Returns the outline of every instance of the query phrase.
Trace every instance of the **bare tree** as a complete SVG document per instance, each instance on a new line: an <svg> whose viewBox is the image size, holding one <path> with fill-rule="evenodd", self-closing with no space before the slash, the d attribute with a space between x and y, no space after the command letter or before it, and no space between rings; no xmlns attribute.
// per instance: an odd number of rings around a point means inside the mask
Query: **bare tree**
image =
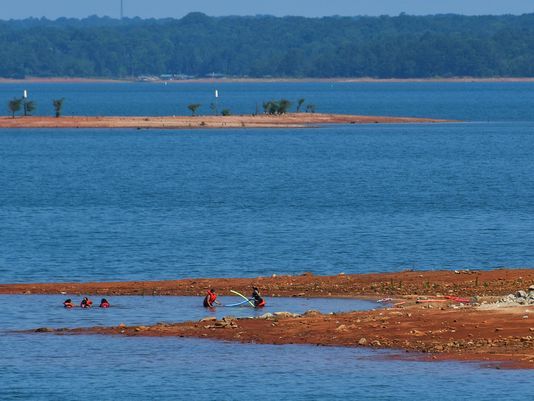
<svg viewBox="0 0 534 401"><path fill-rule="evenodd" d="M300 98L297 103L297 107L296 111L298 114L301 110L301 106L302 107L305 101L305 99L304 98Z"/></svg>
<svg viewBox="0 0 534 401"><path fill-rule="evenodd" d="M58 118L61 116L62 109L63 105L65 99L63 98L59 99L55 99L52 101L55 112L55 117Z"/></svg>
<svg viewBox="0 0 534 401"><path fill-rule="evenodd" d="M31 116L32 112L35 111L36 107L36 103L34 101L25 99L23 103L24 115L25 116Z"/></svg>
<svg viewBox="0 0 534 401"><path fill-rule="evenodd" d="M186 107L191 111L192 115L192 116L196 116L196 115L197 110L201 107L201 104L190 104Z"/></svg>

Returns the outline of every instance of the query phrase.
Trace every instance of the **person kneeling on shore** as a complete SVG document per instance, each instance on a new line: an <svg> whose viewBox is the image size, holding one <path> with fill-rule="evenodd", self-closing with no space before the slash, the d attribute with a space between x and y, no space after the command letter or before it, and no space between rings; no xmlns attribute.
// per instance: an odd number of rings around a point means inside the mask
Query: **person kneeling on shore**
<svg viewBox="0 0 534 401"><path fill-rule="evenodd" d="M254 301L254 306L257 308L261 308L265 306L266 304L265 300L262 298L257 287L253 287L252 298Z"/></svg>
<svg viewBox="0 0 534 401"><path fill-rule="evenodd" d="M214 289L209 289L211 290L208 290L207 294L204 299L203 304L204 307L208 307L210 308L214 306L214 304L220 305L222 304L218 301L217 300L217 296Z"/></svg>
<svg viewBox="0 0 534 401"><path fill-rule="evenodd" d="M65 300L63 304L64 308L65 308L69 309L74 307L74 305L71 299L70 298L66 300Z"/></svg>
<svg viewBox="0 0 534 401"><path fill-rule="evenodd" d="M81 302L80 307L83 308L91 308L93 303L88 297L84 297L82 301Z"/></svg>
<svg viewBox="0 0 534 401"><path fill-rule="evenodd" d="M110 303L106 300L108 299L102 298L99 306L101 308L108 308L110 307Z"/></svg>

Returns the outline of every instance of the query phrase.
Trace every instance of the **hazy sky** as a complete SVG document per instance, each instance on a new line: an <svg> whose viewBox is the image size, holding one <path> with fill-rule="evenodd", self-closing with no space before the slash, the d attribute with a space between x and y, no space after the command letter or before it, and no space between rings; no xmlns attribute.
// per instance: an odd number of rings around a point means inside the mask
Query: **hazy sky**
<svg viewBox="0 0 534 401"><path fill-rule="evenodd" d="M456 13L461 14L518 14L534 12L534 0L325 0L194 0L190 1L176 0L124 0L125 17L172 17L179 18L192 11L200 11L212 16L225 15L245 15L268 14L280 16L287 15L317 16L332 15L397 15L401 12L412 14ZM63 16L80 18L92 15L119 17L120 0L27 0L15 1L1 0L0 19L35 17L45 17L53 19Z"/></svg>

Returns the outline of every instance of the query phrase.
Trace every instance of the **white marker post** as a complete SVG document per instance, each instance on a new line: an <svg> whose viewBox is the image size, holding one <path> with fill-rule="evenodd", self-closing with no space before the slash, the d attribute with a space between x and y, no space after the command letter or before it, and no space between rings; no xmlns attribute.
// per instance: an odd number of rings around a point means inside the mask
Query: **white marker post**
<svg viewBox="0 0 534 401"><path fill-rule="evenodd" d="M27 90L24 90L23 93L23 100L22 105L23 103L24 116L27 116L28 112L27 107L28 101L27 103L28 95Z"/></svg>

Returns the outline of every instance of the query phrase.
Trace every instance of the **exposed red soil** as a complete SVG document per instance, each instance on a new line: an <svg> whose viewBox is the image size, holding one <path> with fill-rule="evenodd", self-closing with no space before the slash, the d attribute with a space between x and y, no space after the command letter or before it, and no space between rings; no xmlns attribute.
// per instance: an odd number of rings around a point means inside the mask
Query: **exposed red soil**
<svg viewBox="0 0 534 401"><path fill-rule="evenodd" d="M355 297L370 296L374 297L428 295L452 295L464 297L479 296L501 296L525 288L534 283L534 269L499 269L488 271L428 271L422 272L414 271L395 273L361 274L354 275L342 274L335 276L316 276L310 273L297 276L285 276L246 278L220 278L186 279L170 281L87 283L56 283L0 284L0 294L56 294L60 293L102 295L155 295L198 296L203 295L208 288L215 288L219 294L228 294L231 289L248 293L252 284L261 287L263 295L272 296L339 297Z"/></svg>
<svg viewBox="0 0 534 401"><path fill-rule="evenodd" d="M204 338L251 343L274 344L307 344L327 346L371 347L403 350L417 352L418 356L430 354L429 359L437 360L482 361L485 365L534 369L534 322L524 317L528 308L513 308L501 311L479 310L471 307L455 309L435 304L430 310L428 304L423 306L411 303L407 307L329 315L315 315L295 318L247 319L216 321L190 322L169 325L163 324L148 327L144 326L76 329L66 332L77 334L96 334L138 336L170 336Z"/></svg>
<svg viewBox="0 0 534 401"><path fill-rule="evenodd" d="M430 360L453 360L482 361L484 365L515 368L534 368L534 307L523 306L505 308L469 306L449 298L494 297L527 288L534 283L534 269L510 270L503 269L483 272L459 271L411 272L380 274L321 276L306 274L298 276L261 277L253 279L195 279L154 282L63 284L26 284L0 285L0 294L45 294L70 293L108 295L203 295L207 288L215 287L220 294L228 294L231 288L248 293L251 285L258 285L265 296L350 297L397 297L398 306L390 308L330 315L312 313L304 316L268 319L226 319L222 321L210 321L130 327L122 326L106 328L99 327L57 331L61 333L84 334L88 333L133 336L168 336L193 337L266 344L308 344L330 346L361 346L414 351L418 356L427 355Z"/></svg>
<svg viewBox="0 0 534 401"><path fill-rule="evenodd" d="M443 120L421 118L365 116L313 113L290 113L284 115L276 116L263 114L259 115L219 116L169 116L161 117L145 116L120 117L114 116L72 116L56 118L52 117L0 117L0 128L127 128L154 129L231 128L302 128L316 125L329 124L361 124L384 123L428 123L447 122Z"/></svg>

